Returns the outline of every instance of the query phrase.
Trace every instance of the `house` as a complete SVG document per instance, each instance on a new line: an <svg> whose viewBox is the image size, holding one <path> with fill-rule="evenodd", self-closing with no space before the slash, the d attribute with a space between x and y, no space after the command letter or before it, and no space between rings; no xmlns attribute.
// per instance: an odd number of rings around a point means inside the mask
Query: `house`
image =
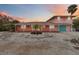
<svg viewBox="0 0 79 59"><path fill-rule="evenodd" d="M45 22L29 22L21 23L17 23L15 26L15 31L18 32L27 32L36 31L49 32L71 32L72 30L72 26L73 18L76 16L72 16L72 20L70 16L54 16L52 17ZM40 28L36 29L33 27L36 25L40 26Z"/></svg>
<svg viewBox="0 0 79 59"><path fill-rule="evenodd" d="M76 16L71 16L65 15L67 16L55 16L49 19L50 20L46 21L50 23L51 21L54 25L55 30L61 32L71 32L72 30L72 26L73 18ZM72 19L71 20L71 18L72 18Z"/></svg>
<svg viewBox="0 0 79 59"><path fill-rule="evenodd" d="M15 30L18 32L26 32L37 31L35 30L39 31L48 32L50 31L49 27L51 23L45 22L26 22L24 23L20 23L16 24L16 26ZM33 27L36 25L40 26L40 28L36 29Z"/></svg>

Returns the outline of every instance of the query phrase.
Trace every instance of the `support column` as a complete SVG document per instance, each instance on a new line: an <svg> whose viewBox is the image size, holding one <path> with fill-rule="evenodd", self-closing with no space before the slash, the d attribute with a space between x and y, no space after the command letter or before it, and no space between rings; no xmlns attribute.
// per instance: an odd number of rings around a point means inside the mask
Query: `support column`
<svg viewBox="0 0 79 59"><path fill-rule="evenodd" d="M16 24L15 26L15 33L16 31Z"/></svg>
<svg viewBox="0 0 79 59"><path fill-rule="evenodd" d="M71 32L73 32L73 29L71 24Z"/></svg>

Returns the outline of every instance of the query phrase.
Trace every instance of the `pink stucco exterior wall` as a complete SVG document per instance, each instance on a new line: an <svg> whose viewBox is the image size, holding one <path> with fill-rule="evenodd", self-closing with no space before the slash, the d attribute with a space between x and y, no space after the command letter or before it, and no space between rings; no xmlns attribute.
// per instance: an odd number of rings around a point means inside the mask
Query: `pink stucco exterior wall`
<svg viewBox="0 0 79 59"><path fill-rule="evenodd" d="M68 18L70 16L57 16L56 18L56 15L54 18L48 21L47 20L48 26L47 26L44 24L42 25L42 29L39 31L48 32L53 32L51 31L55 32L59 31L59 26L60 24L65 25L66 25L66 32L71 32L72 24L73 20L70 19L69 21ZM33 31L33 30L31 26L29 27L27 27L27 25L25 29L21 29L21 26L16 26L16 31L29 31L29 32ZM54 26L54 28L52 29L50 29L50 24L51 22ZM57 17L60 17L60 18L59 21ZM38 24L38 25L40 24L36 23L34 24ZM44 26L46 27L43 27Z"/></svg>
<svg viewBox="0 0 79 59"><path fill-rule="evenodd" d="M67 25L66 28L67 26L66 30L67 32L71 32L71 25Z"/></svg>
<svg viewBox="0 0 79 59"><path fill-rule="evenodd" d="M55 24L54 32L55 31L59 30L58 29L58 26L59 24L66 25L66 32L70 32L72 27L71 28L72 24L72 21L74 21L70 19L70 20L67 19L69 18L65 16L65 17L60 16L59 15L60 19L59 21L57 17L56 17L48 22L51 22Z"/></svg>
<svg viewBox="0 0 79 59"><path fill-rule="evenodd" d="M72 24L72 20L68 20L67 17L65 18L60 18L60 19L59 21L56 17L53 21L53 23L57 23L60 24L58 23L65 24Z"/></svg>

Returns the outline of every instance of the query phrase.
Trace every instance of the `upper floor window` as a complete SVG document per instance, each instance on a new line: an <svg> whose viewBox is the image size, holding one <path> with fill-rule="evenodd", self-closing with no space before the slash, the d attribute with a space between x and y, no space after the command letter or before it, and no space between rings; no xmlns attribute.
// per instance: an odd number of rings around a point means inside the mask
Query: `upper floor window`
<svg viewBox="0 0 79 59"><path fill-rule="evenodd" d="M68 20L72 19L70 18L72 17L68 17Z"/></svg>
<svg viewBox="0 0 79 59"><path fill-rule="evenodd" d="M61 18L58 16L57 18L59 22Z"/></svg>
<svg viewBox="0 0 79 59"><path fill-rule="evenodd" d="M54 24L50 24L50 29L54 29Z"/></svg>

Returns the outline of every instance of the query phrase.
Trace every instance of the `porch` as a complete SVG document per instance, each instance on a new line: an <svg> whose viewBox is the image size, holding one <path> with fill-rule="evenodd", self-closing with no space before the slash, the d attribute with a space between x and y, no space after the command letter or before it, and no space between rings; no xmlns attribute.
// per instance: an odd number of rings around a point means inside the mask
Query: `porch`
<svg viewBox="0 0 79 59"><path fill-rule="evenodd" d="M48 32L52 32L54 29L55 28L53 24L44 22L31 22L29 23L19 23L15 25L15 31L18 32L28 32L37 31Z"/></svg>

